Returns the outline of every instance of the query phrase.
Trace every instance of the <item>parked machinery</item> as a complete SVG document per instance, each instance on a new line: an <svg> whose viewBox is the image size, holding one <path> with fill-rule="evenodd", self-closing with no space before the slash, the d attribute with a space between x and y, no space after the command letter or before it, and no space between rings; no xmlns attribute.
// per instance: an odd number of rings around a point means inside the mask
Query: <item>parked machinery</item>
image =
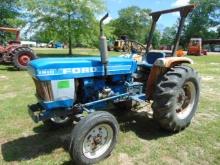
<svg viewBox="0 0 220 165"><path fill-rule="evenodd" d="M71 135L69 153L75 164L91 164L99 162L108 156L114 148L118 138L119 126L114 116L107 112L97 110L106 109L108 104L120 105L118 112L119 114L122 107L128 109L132 107L133 103L149 103L148 101L153 101L152 107L154 119L159 123L161 127L172 132L178 132L186 128L190 123L196 111L199 100L200 87L200 83L198 75L194 69L187 65L183 65L183 63L193 63L191 59L183 57L175 57L176 52L180 38L180 34L184 24L184 20L194 7L193 5L189 5L183 7L151 13L153 19L152 26L145 53L141 62L137 62L131 58L108 57L107 42L103 29L103 22L108 16L103 17L100 22L100 49L101 59L97 57L67 58L51 58L34 60L29 63L28 70L36 85L36 95L38 99L37 103L29 106L29 114L35 122L43 121L46 125L55 126L63 125L74 119L80 120L73 129ZM165 54L161 52L151 52L150 47L156 24L161 15L163 14L180 11L181 18L172 53L172 57L165 57Z"/></svg>
<svg viewBox="0 0 220 165"><path fill-rule="evenodd" d="M191 38L188 48L187 55L197 55L195 56L207 55L207 51L205 50L203 50L202 43L202 39L200 38Z"/></svg>
<svg viewBox="0 0 220 165"><path fill-rule="evenodd" d="M37 58L36 54L33 51L33 50L28 47L22 46L21 47L20 40L20 30L13 28L0 27L0 32L2 33L1 37L4 37L4 33L11 33L15 34L16 39L13 41L9 41L6 46L0 45L0 63L11 63L18 69L26 69L28 62L32 60Z"/></svg>
<svg viewBox="0 0 220 165"><path fill-rule="evenodd" d="M133 40L128 40L130 39L126 40L121 39L119 40L115 40L114 45L114 50L117 51L122 51L128 53L133 53L142 54L145 49L145 46L142 44L138 42Z"/></svg>

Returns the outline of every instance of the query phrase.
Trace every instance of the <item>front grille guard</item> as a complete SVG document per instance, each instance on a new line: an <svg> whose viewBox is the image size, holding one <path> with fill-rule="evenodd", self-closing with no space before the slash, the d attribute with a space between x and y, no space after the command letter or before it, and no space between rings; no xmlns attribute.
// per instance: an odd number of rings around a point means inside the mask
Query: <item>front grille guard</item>
<svg viewBox="0 0 220 165"><path fill-rule="evenodd" d="M39 81L34 78L33 77L34 84L35 82L36 90L36 96L42 100L49 101L53 101L54 99L52 89L51 82L49 81Z"/></svg>

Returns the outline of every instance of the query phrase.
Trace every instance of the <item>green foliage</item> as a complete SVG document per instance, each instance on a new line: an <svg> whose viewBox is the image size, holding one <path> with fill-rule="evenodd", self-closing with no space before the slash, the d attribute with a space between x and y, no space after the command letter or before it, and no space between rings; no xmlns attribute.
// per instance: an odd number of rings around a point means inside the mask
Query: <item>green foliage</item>
<svg viewBox="0 0 220 165"><path fill-rule="evenodd" d="M123 35L127 35L129 38L130 39L138 41L144 43L146 43L146 34L148 30L149 32L149 27L150 19L149 15L150 11L149 9L142 9L136 6L133 6L119 10L119 18L113 21L112 25L115 27L114 34L119 37Z"/></svg>
<svg viewBox="0 0 220 165"><path fill-rule="evenodd" d="M210 29L220 24L220 1L218 0L191 0L190 3L194 4L198 5L197 6L189 16L187 20L187 24L184 31L184 41L182 42L187 43L190 39L192 37L200 37L204 39L210 39L217 38L217 33L212 31L210 31Z"/></svg>
<svg viewBox="0 0 220 165"><path fill-rule="evenodd" d="M124 35L128 36L129 39L137 41L141 43L146 44L151 25L151 19L149 15L150 11L150 9L142 9L136 6L133 6L119 10L119 17L108 24L109 27L111 27L110 34L114 39L119 38ZM154 48L158 48L160 44L160 32L157 30L154 32L152 44Z"/></svg>
<svg viewBox="0 0 220 165"><path fill-rule="evenodd" d="M220 25L217 30L217 37L220 38Z"/></svg>
<svg viewBox="0 0 220 165"><path fill-rule="evenodd" d="M159 31L157 30L156 29L153 35L152 45L154 49L158 49L161 43L160 42L161 35ZM147 32L147 38L149 33L150 32Z"/></svg>
<svg viewBox="0 0 220 165"><path fill-rule="evenodd" d="M114 27L114 22L116 21L113 20L111 21L107 24L105 26L105 35L106 35L108 39L112 40L116 40L118 38L116 34L115 36L115 33L114 33L116 29L115 25Z"/></svg>
<svg viewBox="0 0 220 165"><path fill-rule="evenodd" d="M98 35L97 26L98 26L97 21L95 15L101 12L105 8L102 0L77 0L79 1L66 0L62 1L58 0L37 0L39 1L31 0L27 1L21 0L21 5L26 8L30 18L32 18L31 27L37 29L38 32L36 33L35 38L47 42L51 40L58 40L63 42L68 43L72 46L92 46Z"/></svg>
<svg viewBox="0 0 220 165"><path fill-rule="evenodd" d="M21 10L19 6L18 5L16 0L1 0L0 3L0 26L3 27L7 27L20 28L25 25L25 21L20 17L21 15ZM0 43L5 44L10 40L14 40L16 36L10 33L1 32L0 39Z"/></svg>
<svg viewBox="0 0 220 165"><path fill-rule="evenodd" d="M0 5L0 26L11 26L14 24L11 24L11 21L16 18L19 13L16 6L16 0L9 0L11 1L5 0L1 0Z"/></svg>
<svg viewBox="0 0 220 165"><path fill-rule="evenodd" d="M187 18L186 23L186 24L183 31L180 42L180 45L186 48L188 45L190 38L195 37L200 37L204 39L214 39L220 37L219 33L220 29L216 31L210 30L213 29L220 24L220 1L218 0L191 0L190 3L192 4L196 4L196 8L194 9L192 13L191 12ZM172 27L165 28L161 39L161 44L172 45L174 40L173 40L176 34L176 30L178 26L178 24L176 24Z"/></svg>
<svg viewBox="0 0 220 165"><path fill-rule="evenodd" d="M170 27L166 27L163 32L161 40L161 44L164 45L172 45L173 44L176 33L176 27L174 26Z"/></svg>

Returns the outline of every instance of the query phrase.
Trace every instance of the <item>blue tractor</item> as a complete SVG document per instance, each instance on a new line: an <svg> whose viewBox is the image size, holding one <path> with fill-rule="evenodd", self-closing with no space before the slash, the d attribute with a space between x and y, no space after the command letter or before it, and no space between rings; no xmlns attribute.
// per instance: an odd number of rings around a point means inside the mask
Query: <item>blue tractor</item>
<svg viewBox="0 0 220 165"><path fill-rule="evenodd" d="M192 60L184 57L175 57L175 53L180 39L180 34L186 17L193 9L194 5L189 5L183 7L151 13L153 19L152 28L149 36L145 54L142 61L138 62L130 58L122 58L116 57L112 58L108 58L107 44L103 29L103 22L109 15L105 15L100 22L100 49L101 59L97 57L67 58L45 58L34 60L29 63L28 70L35 83L38 103L29 106L29 114L35 122L43 121L45 125L54 126L60 126L65 125L75 119L79 120L71 134L71 140L69 150L70 155L73 161L77 164L91 164L99 162L108 156L112 151L117 141L119 130L118 123L113 115L105 111L100 111L100 109L105 109L111 103L120 106L118 113L123 109L127 109L132 108L133 104L152 101L153 117L160 125L164 129L174 132L178 132L186 128L190 123L196 111L199 99L200 87L199 78L197 72L188 65L183 65L183 63L192 63ZM168 13L179 11L181 16L180 23L171 57L167 57L165 53L159 52L150 52L150 47L155 26L157 21L162 14Z"/></svg>

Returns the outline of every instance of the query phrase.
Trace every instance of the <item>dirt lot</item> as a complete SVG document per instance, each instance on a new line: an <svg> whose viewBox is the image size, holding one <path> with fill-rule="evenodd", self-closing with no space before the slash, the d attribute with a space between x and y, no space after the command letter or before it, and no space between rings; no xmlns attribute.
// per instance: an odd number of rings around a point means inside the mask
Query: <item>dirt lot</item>
<svg viewBox="0 0 220 165"><path fill-rule="evenodd" d="M200 104L196 115L190 127L178 134L170 134L160 129L158 125L154 122L149 113L143 110L138 113L133 112L129 113L121 113L119 109L113 110L113 113L119 112L117 116L120 124L120 134L118 143L112 155L100 164L108 165L109 164L113 165L152 164L220 164L220 72L220 54L200 57L194 57L190 56L195 62L194 67L200 73L202 86ZM34 95L35 91L34 85L30 77L26 71L15 71L12 67L0 65L0 142L1 146L0 155L0 164L64 164L71 164L70 158L66 150L69 136L72 126L68 128L54 131L50 131L45 128L42 123L36 124L29 117L27 111L27 105L36 102ZM36 50L43 56L57 56L65 53L64 51L42 50ZM74 52L79 55L97 54L98 51L77 49Z"/></svg>

